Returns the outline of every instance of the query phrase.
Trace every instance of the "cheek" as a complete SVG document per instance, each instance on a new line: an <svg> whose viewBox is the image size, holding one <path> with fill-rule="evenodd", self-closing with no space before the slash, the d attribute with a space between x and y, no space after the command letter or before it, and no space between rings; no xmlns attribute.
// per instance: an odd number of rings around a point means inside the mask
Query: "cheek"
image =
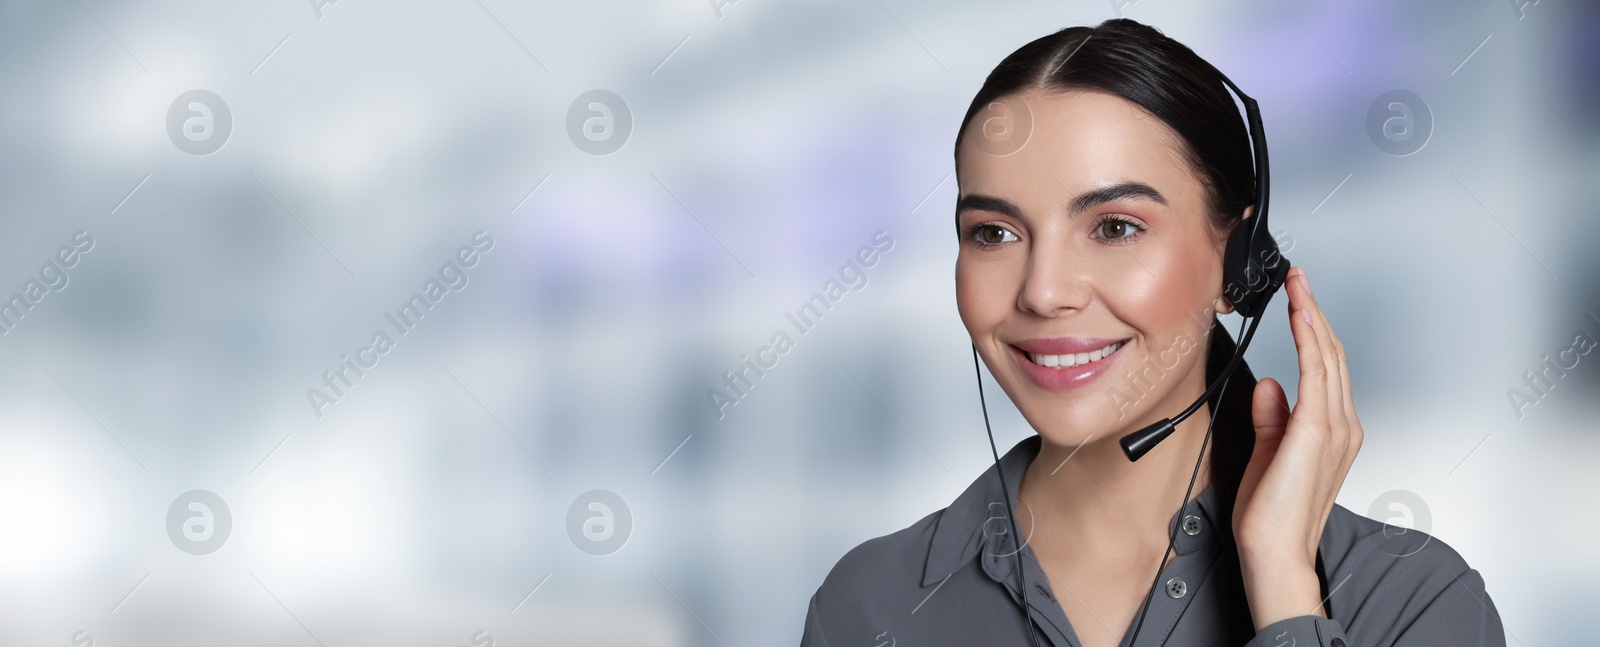
<svg viewBox="0 0 1600 647"><path fill-rule="evenodd" d="M1192 326L1191 320L1199 313L1203 313L1221 289L1220 260L1206 249L1192 246L1177 246L1154 253L1140 254L1136 266L1106 276L1106 298L1121 319L1150 335L1159 337L1171 336L1179 326Z"/></svg>
<svg viewBox="0 0 1600 647"><path fill-rule="evenodd" d="M1007 315L1015 301L1015 291L1003 268L994 263L972 262L963 257L958 257L955 276L956 299L959 314L969 333L976 338L992 332Z"/></svg>

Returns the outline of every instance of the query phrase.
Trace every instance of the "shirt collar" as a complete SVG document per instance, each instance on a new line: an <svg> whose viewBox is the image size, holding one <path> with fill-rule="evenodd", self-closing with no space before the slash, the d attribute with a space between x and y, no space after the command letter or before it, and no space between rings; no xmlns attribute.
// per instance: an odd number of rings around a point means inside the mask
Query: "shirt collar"
<svg viewBox="0 0 1600 647"><path fill-rule="evenodd" d="M993 579L1005 581L1015 563L1015 547L1003 497L996 476L996 466L991 465L941 515L935 527L924 572L923 587L938 583L981 553L985 572ZM1175 551L1180 556L1231 542L1231 519L1221 519L1213 487L1208 486L1169 521L1169 532L1176 530ZM1019 442L998 461L1012 501L1017 506L1025 505L1016 498L1023 474L1039 452L1043 440L1036 433Z"/></svg>

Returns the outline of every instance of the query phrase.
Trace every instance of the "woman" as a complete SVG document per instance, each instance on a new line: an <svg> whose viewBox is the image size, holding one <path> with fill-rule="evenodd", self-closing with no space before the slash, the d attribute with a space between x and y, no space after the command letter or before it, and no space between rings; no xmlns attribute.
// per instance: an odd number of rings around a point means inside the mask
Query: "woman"
<svg viewBox="0 0 1600 647"><path fill-rule="evenodd" d="M1019 443L949 506L894 534L865 542L842 557L811 600L802 645L1043 645L1091 647L1165 645L1277 647L1504 646L1503 630L1480 575L1442 541L1363 518L1334 503L1362 440L1341 344L1318 307L1303 268L1290 269L1284 288L1301 374L1293 410L1279 382L1238 367L1219 394L1137 462L1128 461L1117 439L1182 410L1217 380L1237 347L1213 314L1234 311L1223 288L1224 248L1229 232L1252 216L1255 178L1247 128L1217 72L1186 47L1140 23L1119 19L1060 31L1020 47L992 72L972 103L956 139L959 250L956 267L957 307L978 355L1038 435Z"/></svg>

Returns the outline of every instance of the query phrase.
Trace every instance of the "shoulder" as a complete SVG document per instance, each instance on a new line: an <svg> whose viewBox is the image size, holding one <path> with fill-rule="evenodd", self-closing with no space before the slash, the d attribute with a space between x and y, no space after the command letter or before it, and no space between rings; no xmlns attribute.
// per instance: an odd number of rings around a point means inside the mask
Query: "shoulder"
<svg viewBox="0 0 1600 647"><path fill-rule="evenodd" d="M817 591L819 603L831 608L839 604L861 605L867 604L887 587L899 589L905 586L919 586L923 576L934 532L945 511L941 509L925 516L908 527L890 534L866 540L845 553L832 568Z"/></svg>
<svg viewBox="0 0 1600 647"><path fill-rule="evenodd" d="M913 604L921 586L933 536L945 509L927 515L907 528L862 542L844 554L831 569L811 599L806 626L807 644L826 644L821 635L858 635L870 629L870 620L896 612L904 615L911 607L904 604L908 599Z"/></svg>
<svg viewBox="0 0 1600 647"><path fill-rule="evenodd" d="M1356 513L1341 505L1335 504L1325 527L1320 547L1328 570L1332 574L1335 564L1373 563L1382 567L1377 569L1388 579L1404 578L1425 580L1429 574L1444 573L1452 577L1470 568L1465 559L1454 549L1438 537L1427 534L1424 529L1410 529L1385 523Z"/></svg>
<svg viewBox="0 0 1600 647"><path fill-rule="evenodd" d="M1331 512L1319 547L1329 594L1328 611L1343 622L1353 638L1359 635L1371 639L1371 644L1387 644L1404 633L1437 626L1434 630L1480 637L1504 634L1481 574L1468 563L1458 551L1439 538L1421 530L1408 529L1368 518L1336 504ZM1462 644L1504 644L1471 642Z"/></svg>

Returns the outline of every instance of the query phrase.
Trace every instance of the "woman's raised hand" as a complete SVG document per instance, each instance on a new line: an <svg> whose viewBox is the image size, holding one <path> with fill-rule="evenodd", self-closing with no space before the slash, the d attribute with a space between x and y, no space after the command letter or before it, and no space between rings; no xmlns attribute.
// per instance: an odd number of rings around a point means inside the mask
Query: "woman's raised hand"
<svg viewBox="0 0 1600 647"><path fill-rule="evenodd" d="M1285 285L1292 333L1297 347L1300 372L1297 401L1291 412L1282 386L1272 378L1260 379L1253 394L1253 416L1256 439L1253 453L1243 476L1234 510L1233 524L1246 590L1257 631L1282 619L1306 615L1325 616L1315 567L1318 544L1337 495L1362 442L1363 432L1353 405L1344 349L1316 302L1302 267L1293 267Z"/></svg>

